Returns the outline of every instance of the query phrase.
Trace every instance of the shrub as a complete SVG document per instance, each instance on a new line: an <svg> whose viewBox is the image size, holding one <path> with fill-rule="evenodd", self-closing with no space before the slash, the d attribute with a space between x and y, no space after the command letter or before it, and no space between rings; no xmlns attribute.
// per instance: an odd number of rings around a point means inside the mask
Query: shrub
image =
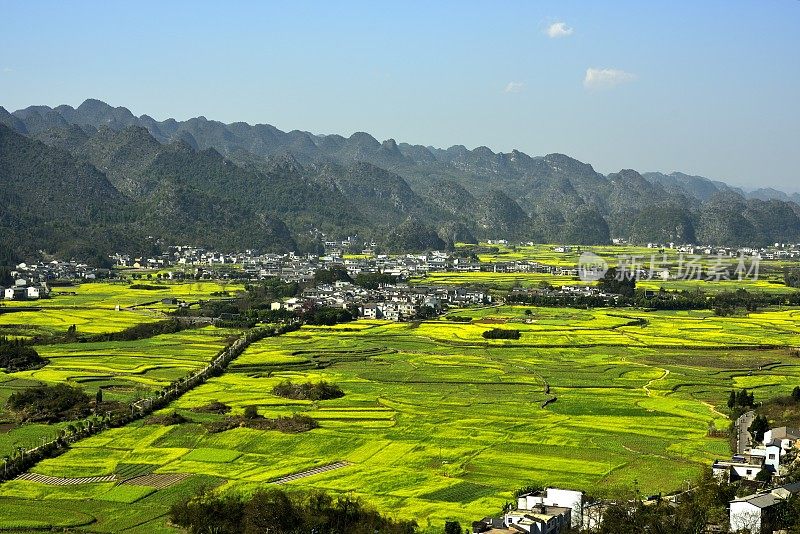
<svg viewBox="0 0 800 534"><path fill-rule="evenodd" d="M237 417L226 417L224 420L211 422L205 425L206 430L210 433L218 433L244 426L243 427L260 430L275 430L286 433L299 433L309 431L320 426L314 418L298 414L287 417L267 418L256 414L254 417L247 418L243 416Z"/></svg>
<svg viewBox="0 0 800 534"><path fill-rule="evenodd" d="M305 415L295 414L289 417L267 418L261 418L249 420L245 422L245 427L260 430L277 430L284 433L299 433L309 431L319 427L318 422L314 419Z"/></svg>
<svg viewBox="0 0 800 534"><path fill-rule="evenodd" d="M4 337L0 339L0 368L4 369L8 372L14 372L44 366L48 361L38 355L36 350L21 340L9 340Z"/></svg>
<svg viewBox="0 0 800 534"><path fill-rule="evenodd" d="M486 339L511 339L515 340L520 339L521 335L519 330L495 328L490 330L482 332L482 336Z"/></svg>
<svg viewBox="0 0 800 534"><path fill-rule="evenodd" d="M167 414L151 415L145 422L148 424L155 424L167 426L186 423L191 421L182 415L175 411Z"/></svg>
<svg viewBox="0 0 800 534"><path fill-rule="evenodd" d="M286 380L275 386L272 391L274 395L296 400L307 400L318 401L339 398L344 396L343 391L336 385L323 381L315 384L308 382L301 384L295 384L288 380Z"/></svg>
<svg viewBox="0 0 800 534"><path fill-rule="evenodd" d="M27 389L13 393L8 400L8 408L13 412L23 421L56 422L77 419L91 414L91 398L80 389L64 384L58 384L53 386L46 385Z"/></svg>
<svg viewBox="0 0 800 534"><path fill-rule="evenodd" d="M193 412L202 413L209 413L220 414L220 415L228 413L231 411L231 407L221 402L217 401L213 401L207 405L203 406L196 407L192 409Z"/></svg>

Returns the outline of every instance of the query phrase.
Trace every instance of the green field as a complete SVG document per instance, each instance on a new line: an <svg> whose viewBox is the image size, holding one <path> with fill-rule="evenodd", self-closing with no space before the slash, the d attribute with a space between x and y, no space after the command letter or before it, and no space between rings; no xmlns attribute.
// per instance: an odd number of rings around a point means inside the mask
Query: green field
<svg viewBox="0 0 800 534"><path fill-rule="evenodd" d="M32 301L0 301L0 335L28 338L35 336L63 335L70 326L75 325L79 334L96 334L121 331L137 324L164 319L164 312L174 308L174 306L162 304L160 299L175 298L189 302L212 298L212 293L227 292L231 294L242 289L240 285L211 282L175 283L156 281L147 281L140 283L167 287L164 289L152 290L130 289L128 283L90 283L74 286L53 288L51 298ZM14 311L16 308L36 308L36 311Z"/></svg>
<svg viewBox="0 0 800 534"><path fill-rule="evenodd" d="M618 266L621 258L637 258L637 263L648 271L652 260L658 270L666 269L675 277L680 270L681 254L669 248L662 253L657 249L631 245L617 246L574 246L567 252L555 252L555 244L545 244L508 246L483 244L483 246L497 248L497 253L480 253L477 258L482 262L530 261L553 267L575 269L583 252L591 252L606 261L609 266ZM784 284L783 273L785 268L796 268L800 265L796 262L777 260L761 260L757 279L708 281L695 279L689 280L670 279L665 281L658 279L638 281L637 286L644 289L687 290L701 290L707 292L731 291L743 289L776 293L794 291ZM547 282L554 286L573 285L583 285L579 278L541 273L448 272L444 273L435 272L414 281L418 283L454 285L468 284L481 285L495 289L506 290L516 287L534 287L541 282ZM691 256L685 253L683 262L696 261L707 275L708 269L716 265L718 258L712 255ZM738 258L723 258L722 264L733 269L738 262ZM460 243L459 248L470 247Z"/></svg>
<svg viewBox="0 0 800 534"><path fill-rule="evenodd" d="M18 447L30 447L38 443L42 437L53 438L64 425L29 424L8 428L9 416L3 411L8 397L16 390L42 384L68 383L81 386L92 395L102 387L105 400L130 402L143 393L160 389L172 381L200 368L216 354L237 331L207 327L132 341L51 344L36 346L37 352L50 361L44 368L8 374L0 373L0 458ZM4 329L45 334L63 334L70 325L75 324L78 332L91 334L116 332L139 323L163 320L165 306L115 310L118 302L128 307L157 300L172 295L182 298L209 298L211 293L221 291L221 286L215 282L170 284L168 289L155 291L129 290L125 284L95 283L55 290L53 298L23 303L27 305L41 307L41 311L0 314L0 336ZM7 302L6 309L20 304ZM59 291L76 294L60 295Z"/></svg>
<svg viewBox="0 0 800 534"><path fill-rule="evenodd" d="M634 310L527 308L510 306L457 311L474 319L470 324L443 320L405 324L365 321L329 327L312 327L255 343L220 376L189 392L170 406L194 422L165 427L138 422L84 439L62 456L40 462L33 472L58 477L100 476L130 470L132 465L157 474L187 474L191 477L165 490L113 489L112 482L72 486L48 486L28 481L11 481L0 486L0 524L30 517L38 500L46 499L57 517L78 523L87 514L97 519L93 531L112 531L118 525L136 525L130 532L162 531L167 504L201 481L228 481L223 491L246 491L286 475L338 461L350 462L350 466L294 481L288 487L319 488L360 495L386 513L439 527L448 518L465 522L497 512L515 488L531 483L573 487L601 495L637 485L646 493L675 490L713 460L730 454L726 439L707 437L709 427L727 428L724 404L731 387L752 387L758 399L787 393L800 382L800 361L787 349L798 344L800 310L773 310L725 319L706 312L647 312ZM201 424L220 417L191 410L217 400L232 406L234 415L253 403L265 417L302 413L319 420L320 428L299 435L239 428L211 435ZM317 402L288 400L271 394L272 387L288 377L294 381L325 380L338 384L346 394L340 399ZM513 328L523 332L519 340L485 341L480 333L492 328ZM121 358L118 371L124 375L131 362ZM541 403L554 395L557 400L543 408ZM126 503L124 507L109 507L109 501Z"/></svg>

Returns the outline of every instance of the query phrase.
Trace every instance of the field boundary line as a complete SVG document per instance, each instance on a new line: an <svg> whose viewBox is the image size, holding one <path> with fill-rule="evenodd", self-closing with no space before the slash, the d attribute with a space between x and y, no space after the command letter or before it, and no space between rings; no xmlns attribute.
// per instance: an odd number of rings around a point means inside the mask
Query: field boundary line
<svg viewBox="0 0 800 534"><path fill-rule="evenodd" d="M35 482L48 485L57 486L79 485L86 484L110 482L115 482L117 479L116 475L69 478L63 477L56 477L27 472L16 476L14 480L22 480Z"/></svg>
<svg viewBox="0 0 800 534"><path fill-rule="evenodd" d="M321 466L281 477L271 482L272 484L281 485L294 481L310 477L316 475L350 466L353 463L346 461L341 461Z"/></svg>

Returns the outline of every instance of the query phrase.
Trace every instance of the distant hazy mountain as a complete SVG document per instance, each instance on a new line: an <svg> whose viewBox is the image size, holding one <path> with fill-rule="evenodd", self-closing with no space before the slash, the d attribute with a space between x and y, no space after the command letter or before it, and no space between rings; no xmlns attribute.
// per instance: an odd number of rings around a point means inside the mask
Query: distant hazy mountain
<svg viewBox="0 0 800 534"><path fill-rule="evenodd" d="M200 117L182 121L137 117L124 107L115 108L97 100L87 100L77 108L34 106L11 113L0 107L4 151L0 160L0 229L8 229L0 243L19 254L40 250L55 252L95 249L99 252L147 244L148 235L169 242L191 242L223 248L318 249L325 236L359 235L393 249L437 247L456 241L491 237L601 244L615 236L644 241L702 241L721 244L759 244L776 241L800 241L799 196L766 189L749 193L709 179L677 173L643 173L628 169L604 177L589 165L559 153L534 158L518 151L498 154L483 146L472 150L459 146L441 149L386 140L382 142L363 132L346 137L296 131L284 132L270 125L226 124ZM95 193L78 194L72 182L81 172L107 202L98 200Z"/></svg>

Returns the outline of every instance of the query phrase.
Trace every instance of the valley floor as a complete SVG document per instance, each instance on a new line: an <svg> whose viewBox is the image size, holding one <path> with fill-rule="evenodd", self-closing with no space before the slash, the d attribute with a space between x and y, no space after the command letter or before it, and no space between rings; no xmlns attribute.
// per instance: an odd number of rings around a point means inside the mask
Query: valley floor
<svg viewBox="0 0 800 534"><path fill-rule="evenodd" d="M709 437L709 428L728 429L725 402L731 388L751 388L759 400L787 393L800 382L800 362L788 351L800 333L798 310L775 310L724 319L705 312L649 312L633 310L491 307L458 311L457 315L472 317L470 324L439 320L414 323L363 321L330 327L310 327L255 343L222 374L188 393L169 406L192 421L169 427L138 422L82 440L61 456L41 462L31 472L61 478L117 476L117 481L55 486L31 480L13 480L0 486L0 527L89 525L91 531L157 532L168 529L165 519L169 504L204 485L219 486L221 491L246 491L284 477L341 462L338 467L287 480L285 488L316 488L356 494L391 516L416 519L422 527L455 518L463 523L498 512L516 488L533 483L581 489L596 495L636 491L646 494L676 490L716 458L730 455L728 439ZM235 415L251 404L267 417L302 413L319 421L320 428L299 435L241 428L210 434L202 424L222 417L192 410L214 401L230 405ZM102 373L123 377L130 373L125 359L111 358L124 347L72 347L64 344L47 350L55 365L23 379L61 380L66 361L77 368L103 368ZM295 382L327 380L345 390L342 398L317 402L288 400L271 394L273 386L288 378ZM175 353L159 362L165 343L184 333L162 336L160 342L138 348L156 368L174 366ZM520 330L520 340L484 340L481 333L494 327ZM174 350L205 359L201 351L177 337ZM143 484L119 483L127 477L145 476Z"/></svg>

